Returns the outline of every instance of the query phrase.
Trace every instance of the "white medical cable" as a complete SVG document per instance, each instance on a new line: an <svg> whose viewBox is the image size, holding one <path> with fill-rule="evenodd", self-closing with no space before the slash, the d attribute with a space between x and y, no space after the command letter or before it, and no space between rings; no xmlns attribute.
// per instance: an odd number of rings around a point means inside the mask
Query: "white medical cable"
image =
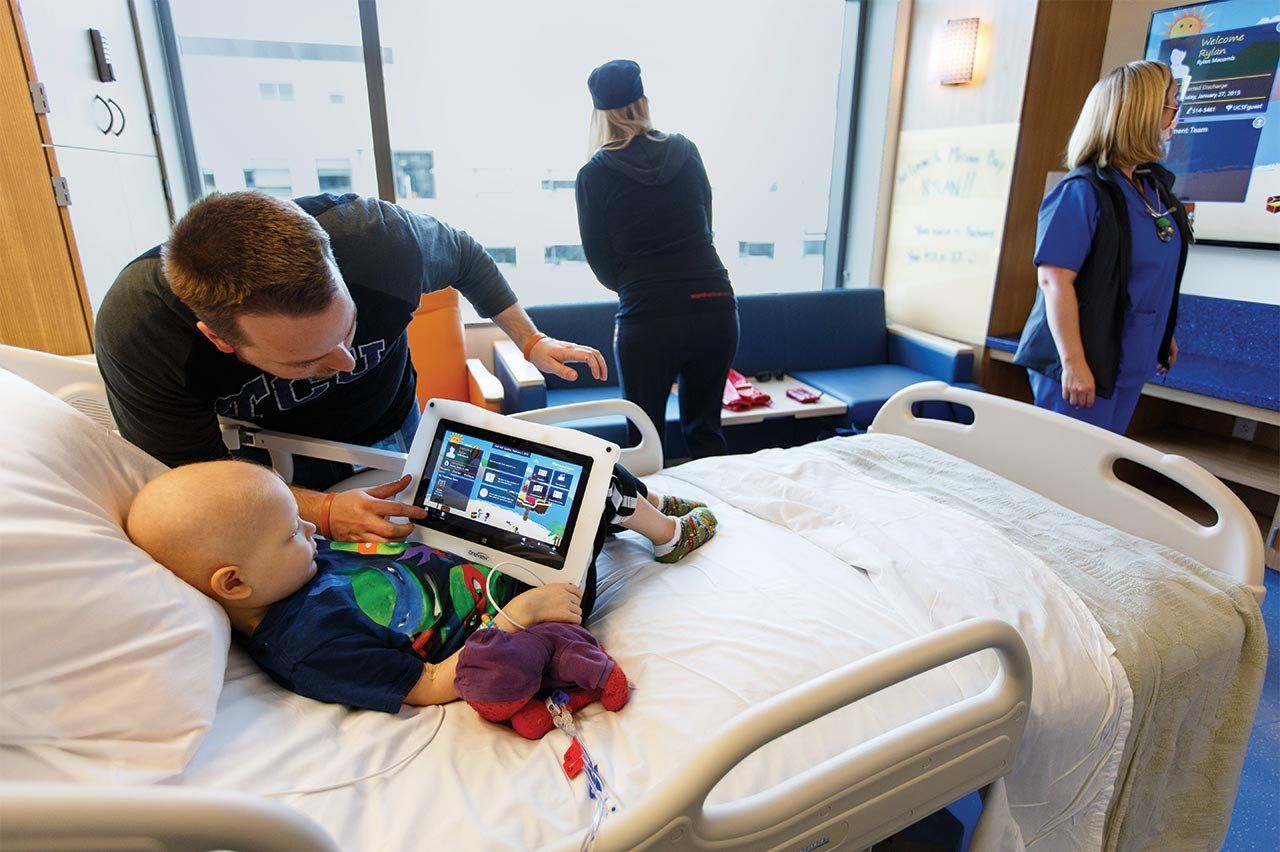
<svg viewBox="0 0 1280 852"><path fill-rule="evenodd" d="M258 793L266 797L306 796L340 789L396 771L418 756L430 746L441 729L445 716L445 708L437 707L438 711L436 723L428 738L424 743L402 759L391 765L370 773L355 778L311 788L283 791Z"/></svg>
<svg viewBox="0 0 1280 852"><path fill-rule="evenodd" d="M494 606L498 614L504 618L513 626L518 630L524 631L527 628L509 616L502 608L493 594L491 586L493 576L498 573L501 566L506 565L516 565L518 564L507 560L506 562L501 562L490 568L486 581L485 588L487 600Z"/></svg>

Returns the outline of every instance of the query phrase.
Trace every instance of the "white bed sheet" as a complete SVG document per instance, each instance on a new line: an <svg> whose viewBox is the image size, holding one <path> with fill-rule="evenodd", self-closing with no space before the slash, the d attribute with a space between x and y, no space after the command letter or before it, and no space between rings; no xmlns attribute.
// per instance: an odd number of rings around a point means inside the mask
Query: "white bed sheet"
<svg viewBox="0 0 1280 852"><path fill-rule="evenodd" d="M989 530L963 529L963 519L921 515L909 495L876 494L884 527L807 512L805 495L783 493L763 482L749 485L773 505L773 524L662 474L649 481L688 496L707 496L721 523L717 539L675 567L653 563L647 546L627 535L609 544L601 561L600 597L591 628L638 686L627 708L615 715L595 706L583 712L585 739L624 803L637 801L689 754L690 744L718 729L744 708L832 669L964 617L991 614L1008 619L1024 634L1037 669L1035 700L1009 803L990 808L998 841L1038 833L1036 848L1096 848L1120 750L1126 687L1110 668L1110 647L1079 601L1048 572ZM451 848L538 849L582 831L593 813L581 780L569 783L558 767L566 741L557 731L535 744L483 721L465 705L404 711L398 717L321 705L283 692L236 652L212 732L178 784L224 787L281 797L324 825L343 849L393 850L446 841ZM891 688L789 735L750 756L714 791L711 803L731 801L762 790L853 745L986 688L995 667L989 652ZM895 553L891 565L875 559L875 577L841 559L842 546L858 553ZM731 480L733 462L711 460L678 472ZM919 552L943 545L950 564L963 563L958 573L941 571ZM843 487L817 471L809 484L820 492ZM1021 790L1045 792L1044 801L1028 801ZM959 584L983 582L961 595Z"/></svg>

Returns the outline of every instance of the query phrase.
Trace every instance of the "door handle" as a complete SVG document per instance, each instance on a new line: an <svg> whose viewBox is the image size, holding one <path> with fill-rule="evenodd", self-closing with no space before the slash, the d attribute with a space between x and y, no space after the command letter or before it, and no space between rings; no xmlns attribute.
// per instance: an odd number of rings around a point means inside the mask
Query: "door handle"
<svg viewBox="0 0 1280 852"><path fill-rule="evenodd" d="M107 98L106 101L109 106L109 110L113 106L118 113L119 111L120 121L119 129L114 131L114 135L118 137L124 132L126 125L125 115L122 107L112 98Z"/></svg>
<svg viewBox="0 0 1280 852"><path fill-rule="evenodd" d="M104 129L99 126L99 129L102 134L106 135L112 132L115 122L115 114L109 102L100 95L94 94L94 101L101 102L108 111L109 119L109 125Z"/></svg>

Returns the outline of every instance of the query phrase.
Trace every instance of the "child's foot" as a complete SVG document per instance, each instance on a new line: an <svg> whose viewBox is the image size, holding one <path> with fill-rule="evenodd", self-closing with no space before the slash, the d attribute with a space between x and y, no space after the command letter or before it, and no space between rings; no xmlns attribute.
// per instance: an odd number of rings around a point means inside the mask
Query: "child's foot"
<svg viewBox="0 0 1280 852"><path fill-rule="evenodd" d="M666 494L660 496L660 503L656 506L663 515L679 517L687 514L696 508L705 507L706 503L686 498Z"/></svg>
<svg viewBox="0 0 1280 852"><path fill-rule="evenodd" d="M619 665L615 664L602 689L600 701L606 710L615 711L620 710L629 700L630 685L625 674Z"/></svg>
<svg viewBox="0 0 1280 852"><path fill-rule="evenodd" d="M677 518L677 532L672 542L655 546L655 559L659 562L669 564L677 562L711 539L715 533L717 521L713 513L704 506L700 506Z"/></svg>

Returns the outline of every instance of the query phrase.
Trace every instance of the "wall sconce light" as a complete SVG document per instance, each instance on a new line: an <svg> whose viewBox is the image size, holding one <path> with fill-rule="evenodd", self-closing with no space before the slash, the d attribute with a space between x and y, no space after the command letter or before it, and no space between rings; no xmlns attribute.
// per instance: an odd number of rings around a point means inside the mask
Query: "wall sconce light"
<svg viewBox="0 0 1280 852"><path fill-rule="evenodd" d="M960 85L974 82L977 59L980 24L980 19L976 17L947 20L941 34L937 60L937 69L939 82L944 85Z"/></svg>

